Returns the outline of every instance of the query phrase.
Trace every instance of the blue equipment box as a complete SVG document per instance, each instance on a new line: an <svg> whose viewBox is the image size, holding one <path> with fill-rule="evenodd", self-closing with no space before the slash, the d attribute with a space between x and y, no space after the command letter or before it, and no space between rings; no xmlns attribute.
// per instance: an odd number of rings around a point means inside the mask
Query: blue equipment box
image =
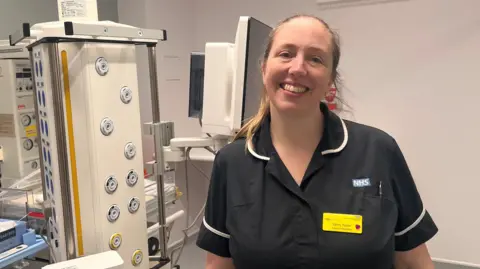
<svg viewBox="0 0 480 269"><path fill-rule="evenodd" d="M26 222L22 221L15 221L4 219L0 219L0 253L4 252L11 249L23 244L24 236L28 231L26 226Z"/></svg>

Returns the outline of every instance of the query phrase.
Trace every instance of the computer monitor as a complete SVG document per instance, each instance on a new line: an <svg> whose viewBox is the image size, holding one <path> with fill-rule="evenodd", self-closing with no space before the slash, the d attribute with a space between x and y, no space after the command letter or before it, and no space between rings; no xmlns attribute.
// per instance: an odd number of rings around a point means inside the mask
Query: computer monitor
<svg viewBox="0 0 480 269"><path fill-rule="evenodd" d="M202 117L202 132L215 135L233 136L249 118L255 115L258 109L262 90L261 61L269 34L273 28L252 17L243 16L239 19L234 43L207 43L205 47L205 60Z"/></svg>
<svg viewBox="0 0 480 269"><path fill-rule="evenodd" d="M190 54L190 73L189 96L189 100L188 117L201 119L202 113L203 100L204 78L204 74L205 54L198 52L194 52Z"/></svg>
<svg viewBox="0 0 480 269"><path fill-rule="evenodd" d="M237 92L242 92L243 96L242 109L240 121L236 124L237 128L244 124L249 119L257 113L259 106L263 85L261 69L261 62L269 35L272 29L271 27L254 18L250 17L248 20L248 28L246 42L246 50L242 50L238 52L239 60L237 63L237 70L241 70L241 66L245 68L243 74L239 72L235 75L239 78L243 76L243 80L239 79L234 86L235 87L241 87L238 89L233 88ZM245 58L244 63L241 63L244 51L245 53Z"/></svg>

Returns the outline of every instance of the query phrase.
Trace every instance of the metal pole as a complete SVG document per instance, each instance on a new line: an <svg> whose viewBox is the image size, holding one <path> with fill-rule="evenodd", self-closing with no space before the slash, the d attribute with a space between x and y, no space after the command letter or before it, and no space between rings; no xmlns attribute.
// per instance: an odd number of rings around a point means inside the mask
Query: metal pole
<svg viewBox="0 0 480 269"><path fill-rule="evenodd" d="M165 211L166 211L165 205L164 188L164 167L163 146L161 134L159 98L158 85L156 55L156 50L155 46L147 45L148 54L150 82L152 109L152 128L154 128L155 169L155 173L157 186L157 199L159 231L161 259L168 260L167 251L167 232Z"/></svg>
<svg viewBox="0 0 480 269"><path fill-rule="evenodd" d="M59 172L59 181L60 185L63 211L63 219L65 232L66 252L68 260L76 258L76 250L74 224L72 208L70 180L67 145L66 139L67 135L65 124L65 120L63 103L64 95L63 97L61 64L58 43L48 44L48 52L50 63L50 72L52 76L52 92L55 123L58 160Z"/></svg>

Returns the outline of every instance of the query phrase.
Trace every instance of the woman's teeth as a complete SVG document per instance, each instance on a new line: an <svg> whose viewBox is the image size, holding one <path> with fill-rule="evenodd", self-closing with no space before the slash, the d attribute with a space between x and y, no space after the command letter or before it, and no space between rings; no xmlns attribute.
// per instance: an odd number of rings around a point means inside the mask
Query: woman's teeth
<svg viewBox="0 0 480 269"><path fill-rule="evenodd" d="M281 88L290 92L299 93L303 93L307 91L309 89L306 87L301 87L295 86L288 84L281 84Z"/></svg>

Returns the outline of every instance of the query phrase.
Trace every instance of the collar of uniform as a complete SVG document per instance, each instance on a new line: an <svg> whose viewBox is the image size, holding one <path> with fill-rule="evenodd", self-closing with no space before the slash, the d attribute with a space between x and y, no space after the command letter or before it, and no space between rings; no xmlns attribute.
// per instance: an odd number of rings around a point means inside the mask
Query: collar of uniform
<svg viewBox="0 0 480 269"><path fill-rule="evenodd" d="M342 151L348 143L348 132L344 121L334 113L329 110L326 104L322 102L320 108L324 115L325 123L323 136L317 148L324 155L336 153ZM258 159L269 160L271 155L276 152L271 139L270 130L270 116L267 116L256 133L253 135L252 143L247 145L249 152Z"/></svg>

